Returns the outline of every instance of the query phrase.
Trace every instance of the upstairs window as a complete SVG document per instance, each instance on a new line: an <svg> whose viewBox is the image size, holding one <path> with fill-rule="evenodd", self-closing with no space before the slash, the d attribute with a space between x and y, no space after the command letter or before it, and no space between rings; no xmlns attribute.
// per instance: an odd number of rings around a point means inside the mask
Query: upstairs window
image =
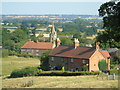
<svg viewBox="0 0 120 90"><path fill-rule="evenodd" d="M70 62L74 62L74 59L72 58L71 57Z"/></svg>
<svg viewBox="0 0 120 90"><path fill-rule="evenodd" d="M51 60L54 61L54 57L51 57Z"/></svg>
<svg viewBox="0 0 120 90"><path fill-rule="evenodd" d="M86 64L86 60L82 60L82 63L85 64Z"/></svg>
<svg viewBox="0 0 120 90"><path fill-rule="evenodd" d="M39 52L39 50L36 50L36 52Z"/></svg>

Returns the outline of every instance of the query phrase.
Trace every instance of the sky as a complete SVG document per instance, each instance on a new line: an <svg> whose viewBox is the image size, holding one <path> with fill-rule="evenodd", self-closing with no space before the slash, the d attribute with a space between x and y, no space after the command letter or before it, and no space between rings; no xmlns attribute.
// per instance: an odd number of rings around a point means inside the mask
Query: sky
<svg viewBox="0 0 120 90"><path fill-rule="evenodd" d="M2 14L30 14L34 15L45 14L69 14L90 15L98 15L98 10L101 4L105 2L105 0L63 0L65 1L61 0L2 0ZM83 1L85 2L82 2Z"/></svg>

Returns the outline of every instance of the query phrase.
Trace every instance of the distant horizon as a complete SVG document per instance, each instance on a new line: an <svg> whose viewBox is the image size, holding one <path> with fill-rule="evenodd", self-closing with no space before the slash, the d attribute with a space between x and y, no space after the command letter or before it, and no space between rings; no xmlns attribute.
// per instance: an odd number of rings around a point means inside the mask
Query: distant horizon
<svg viewBox="0 0 120 90"><path fill-rule="evenodd" d="M43 15L50 14L48 15L53 14L51 15L55 14L55 15L57 14L62 15L60 14L73 15L98 15L98 10L100 6L103 3L99 2L3 2L2 5L2 15Z"/></svg>
<svg viewBox="0 0 120 90"><path fill-rule="evenodd" d="M36 15L88 15L95 16L99 16L99 15L87 14L0 14L1 15L27 15L25 16L29 15L33 16L32 15L38 16Z"/></svg>

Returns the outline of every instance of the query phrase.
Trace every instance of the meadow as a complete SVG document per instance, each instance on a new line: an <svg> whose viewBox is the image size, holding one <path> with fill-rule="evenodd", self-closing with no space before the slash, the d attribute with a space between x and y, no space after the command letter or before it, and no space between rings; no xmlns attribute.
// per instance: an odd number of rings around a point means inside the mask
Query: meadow
<svg viewBox="0 0 120 90"><path fill-rule="evenodd" d="M31 66L35 67L33 66L39 66L40 64L40 60L36 58L28 58L13 56L8 56L10 57L2 58L2 74L3 76L10 75L13 70L24 68L29 66L33 67Z"/></svg>
<svg viewBox="0 0 120 90"><path fill-rule="evenodd" d="M117 88L118 86L118 80L108 80L96 79L98 78L94 75L90 76L85 75L87 76L34 76L30 77L16 78L4 78L2 84L3 84L3 88Z"/></svg>
<svg viewBox="0 0 120 90"><path fill-rule="evenodd" d="M40 64L40 63L39 59L35 58L26 58L13 56L11 57L3 58L2 61L2 68L3 66L2 70L3 76L1 77L0 78L2 78L2 87L5 88L117 88L118 86L118 80L108 80L100 78L98 79L96 75L92 75L78 76L32 76L28 77L14 78L7 78L8 74L9 76L11 72L16 69L19 69L30 66L39 66Z"/></svg>

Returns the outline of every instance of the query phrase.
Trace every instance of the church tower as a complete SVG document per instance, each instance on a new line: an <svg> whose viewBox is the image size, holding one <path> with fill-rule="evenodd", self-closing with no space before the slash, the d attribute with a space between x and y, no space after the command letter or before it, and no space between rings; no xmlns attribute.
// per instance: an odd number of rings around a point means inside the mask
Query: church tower
<svg viewBox="0 0 120 90"><path fill-rule="evenodd" d="M53 42L57 39L57 31L56 33L54 25L53 23L52 28L50 34L50 42L54 43Z"/></svg>

